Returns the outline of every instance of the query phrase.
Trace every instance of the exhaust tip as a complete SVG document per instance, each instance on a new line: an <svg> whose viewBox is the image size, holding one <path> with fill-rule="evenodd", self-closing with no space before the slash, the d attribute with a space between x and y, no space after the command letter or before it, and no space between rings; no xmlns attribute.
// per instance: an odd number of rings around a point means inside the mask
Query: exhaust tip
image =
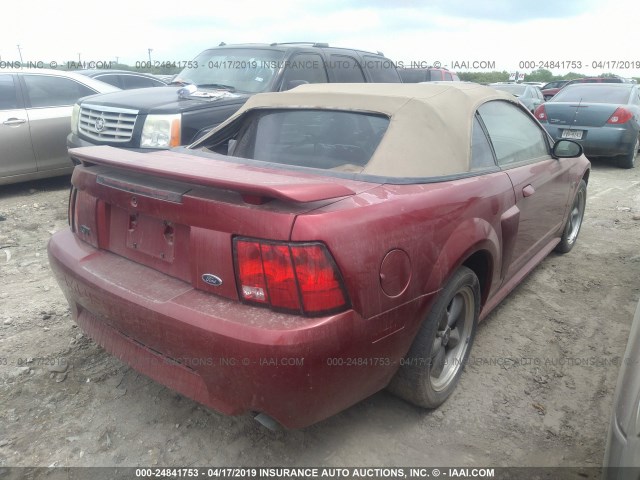
<svg viewBox="0 0 640 480"><path fill-rule="evenodd" d="M274 419L268 415L263 413L259 413L253 418L258 422L268 429L272 431L278 431L282 430L281 425Z"/></svg>

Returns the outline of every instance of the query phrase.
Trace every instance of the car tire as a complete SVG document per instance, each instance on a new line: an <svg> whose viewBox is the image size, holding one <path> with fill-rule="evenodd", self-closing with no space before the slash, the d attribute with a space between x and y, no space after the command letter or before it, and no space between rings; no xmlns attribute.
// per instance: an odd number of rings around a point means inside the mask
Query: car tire
<svg viewBox="0 0 640 480"><path fill-rule="evenodd" d="M480 309L481 298L479 281L474 272L468 268L460 267L439 294L431 310L422 323L409 351L388 387L389 391L412 404L433 410L446 401L456 387L468 358L474 340Z"/></svg>
<svg viewBox="0 0 640 480"><path fill-rule="evenodd" d="M563 232L560 243L556 246L555 251L559 253L567 253L572 249L576 242L583 220L586 203L587 185L583 178L579 185L570 210Z"/></svg>
<svg viewBox="0 0 640 480"><path fill-rule="evenodd" d="M629 169L634 168L636 160L638 155L638 151L640 148L640 133L637 137L636 142L632 150L627 154L617 158L617 164L620 168Z"/></svg>

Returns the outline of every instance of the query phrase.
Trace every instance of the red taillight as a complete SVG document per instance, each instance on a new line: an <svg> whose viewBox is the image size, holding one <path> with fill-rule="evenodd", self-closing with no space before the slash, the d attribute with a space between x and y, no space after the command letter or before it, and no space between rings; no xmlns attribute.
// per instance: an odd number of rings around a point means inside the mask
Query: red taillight
<svg viewBox="0 0 640 480"><path fill-rule="evenodd" d="M547 121L547 117L546 112L544 105L540 105L534 110L534 115L540 122Z"/></svg>
<svg viewBox="0 0 640 480"><path fill-rule="evenodd" d="M260 248L260 244L256 242L238 241L235 246L238 269L237 273L239 282L241 298L249 301L261 303L268 303L266 284Z"/></svg>
<svg viewBox="0 0 640 480"><path fill-rule="evenodd" d="M346 308L348 304L341 277L336 265L324 245L317 243L281 243L242 239L236 239L234 245L238 286L240 297L245 302L269 305L272 309L301 313L311 316L334 312Z"/></svg>
<svg viewBox="0 0 640 480"><path fill-rule="evenodd" d="M634 115L627 109L623 107L618 107L615 111L609 118L607 121L608 124L623 124L630 120Z"/></svg>
<svg viewBox="0 0 640 480"><path fill-rule="evenodd" d="M298 290L297 290L295 277L288 245L270 244L263 244L261 247L263 264L271 306L278 309L291 310L300 310L300 305Z"/></svg>
<svg viewBox="0 0 640 480"><path fill-rule="evenodd" d="M337 309L345 305L345 298L337 269L324 246L319 244L303 246L291 246L293 254L298 282L301 293L305 312L316 312Z"/></svg>

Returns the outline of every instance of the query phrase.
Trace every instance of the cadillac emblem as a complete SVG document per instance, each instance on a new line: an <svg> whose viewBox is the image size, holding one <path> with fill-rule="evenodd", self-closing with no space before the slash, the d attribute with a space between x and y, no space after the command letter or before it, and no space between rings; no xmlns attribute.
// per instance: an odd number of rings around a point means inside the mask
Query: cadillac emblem
<svg viewBox="0 0 640 480"><path fill-rule="evenodd" d="M104 130L105 126L105 120L103 116L99 116L95 121L94 125L95 131L100 132Z"/></svg>

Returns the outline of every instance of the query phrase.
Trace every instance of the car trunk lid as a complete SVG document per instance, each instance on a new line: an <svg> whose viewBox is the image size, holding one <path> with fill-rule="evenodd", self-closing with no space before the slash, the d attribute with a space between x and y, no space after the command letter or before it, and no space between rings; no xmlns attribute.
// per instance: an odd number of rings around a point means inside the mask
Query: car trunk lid
<svg viewBox="0 0 640 480"><path fill-rule="evenodd" d="M592 103L568 102L555 102L551 101L544 104L548 122L553 125L565 125L573 127L600 127L606 125L607 121L620 105L614 104Z"/></svg>
<svg viewBox="0 0 640 480"><path fill-rule="evenodd" d="M195 288L238 300L233 252L233 238L240 237L266 239L270 241L289 241L295 217L378 185L370 183L255 167L226 161L222 156L208 158L175 152L153 152L144 154L107 147L88 147L69 151L72 157L81 163L73 172L70 211L72 227L77 236L88 243L187 282Z"/></svg>

